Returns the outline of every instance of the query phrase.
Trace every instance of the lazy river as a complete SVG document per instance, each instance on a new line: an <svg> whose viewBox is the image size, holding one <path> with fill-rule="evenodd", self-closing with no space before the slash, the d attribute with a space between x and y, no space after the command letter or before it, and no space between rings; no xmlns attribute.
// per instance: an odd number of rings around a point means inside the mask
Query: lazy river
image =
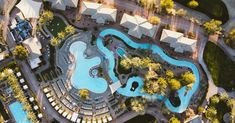
<svg viewBox="0 0 235 123"><path fill-rule="evenodd" d="M147 49L151 49L153 53L154 54L158 54L161 58L167 62L172 65L190 68L195 76L196 80L193 85L191 89L187 91L185 86L178 90L177 92L181 102L179 106L178 107L174 107L168 99L165 102L165 104L170 111L180 113L184 111L188 106L191 98L198 88L199 86L199 82L200 78L198 69L197 68L193 63L186 61L177 60L172 58L166 54L164 52L161 48L156 45L151 45L147 43L137 43L133 41L127 36L118 30L109 28L110 29L106 29L101 32L100 32L99 36L96 41L98 49L103 53L106 60L108 60L108 74L110 78L111 78L113 82L117 82L119 81L118 77L116 77L114 72L115 64L115 60L114 53L105 47L103 41L104 37L108 35L112 35L120 38L128 45L134 48ZM142 92L141 89L143 85L143 81L141 77L137 76L136 76L129 78L124 88L118 88L117 92L125 96L129 97L144 96L150 99L156 99L161 100L165 97L164 96L155 94L156 95L150 95ZM138 82L138 87L135 91L131 91L130 88L133 82Z"/></svg>

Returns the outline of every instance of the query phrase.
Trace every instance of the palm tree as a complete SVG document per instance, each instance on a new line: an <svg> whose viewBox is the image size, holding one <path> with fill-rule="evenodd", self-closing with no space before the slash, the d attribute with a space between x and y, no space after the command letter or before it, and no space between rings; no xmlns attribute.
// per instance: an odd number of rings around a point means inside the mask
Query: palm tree
<svg viewBox="0 0 235 123"><path fill-rule="evenodd" d="M144 98L134 98L132 99L131 100L131 106L132 110L138 113L143 114L145 113L146 101Z"/></svg>
<svg viewBox="0 0 235 123"><path fill-rule="evenodd" d="M65 38L65 32L61 31L63 32L59 32L57 35L58 38L62 40Z"/></svg>
<svg viewBox="0 0 235 123"><path fill-rule="evenodd" d="M180 121L177 117L173 116L174 117L171 117L168 123L180 123Z"/></svg>
<svg viewBox="0 0 235 123"><path fill-rule="evenodd" d="M29 111L31 109L31 105L28 103L24 103L23 109L27 111Z"/></svg>
<svg viewBox="0 0 235 123"><path fill-rule="evenodd" d="M154 11L154 8L155 10L157 3L156 5L156 0L139 0L139 2L147 11L148 9L148 13L150 11Z"/></svg>
<svg viewBox="0 0 235 123"><path fill-rule="evenodd" d="M54 37L50 40L50 44L53 46L58 46L59 44L59 42L58 38Z"/></svg>
<svg viewBox="0 0 235 123"><path fill-rule="evenodd" d="M65 32L68 34L74 34L76 30L73 26L69 25L65 27Z"/></svg>
<svg viewBox="0 0 235 123"><path fill-rule="evenodd" d="M89 98L89 91L86 89L83 89L79 90L79 96L84 100L90 99Z"/></svg>
<svg viewBox="0 0 235 123"><path fill-rule="evenodd" d="M41 15L39 19L39 24L43 25L44 24L45 24L50 21L54 19L54 15L53 12L46 10L48 11L44 11Z"/></svg>

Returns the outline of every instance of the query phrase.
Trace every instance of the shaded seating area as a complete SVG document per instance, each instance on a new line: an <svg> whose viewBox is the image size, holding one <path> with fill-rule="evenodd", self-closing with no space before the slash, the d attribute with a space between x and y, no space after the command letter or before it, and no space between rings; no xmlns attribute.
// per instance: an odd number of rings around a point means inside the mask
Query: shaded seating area
<svg viewBox="0 0 235 123"><path fill-rule="evenodd" d="M57 81L43 88L43 93L44 91L45 95L53 108L62 116L70 121L78 123L105 123L112 120L112 117L109 111L109 108L107 102L105 102L103 96L99 96L93 99L89 99L85 101L80 100L80 99L79 95L75 94L75 92L70 92L71 95L68 95L66 91L64 86L62 81ZM65 91L65 94L62 93L62 91Z"/></svg>

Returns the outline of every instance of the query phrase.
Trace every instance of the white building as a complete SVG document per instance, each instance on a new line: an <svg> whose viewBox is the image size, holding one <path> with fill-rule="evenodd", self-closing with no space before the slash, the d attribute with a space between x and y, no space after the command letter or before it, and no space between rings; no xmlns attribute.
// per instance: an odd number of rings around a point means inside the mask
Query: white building
<svg viewBox="0 0 235 123"><path fill-rule="evenodd" d="M31 69L37 68L40 65L38 64L42 62L41 61L39 57L42 55L41 50L42 47L41 44L36 37L34 38L32 37L27 39L22 43L27 50L28 50L29 54L29 55L28 59L27 59L30 65Z"/></svg>
<svg viewBox="0 0 235 123"><path fill-rule="evenodd" d="M82 2L81 14L82 13L84 15L94 15L102 6L102 4L90 2L84 2L86 1Z"/></svg>
<svg viewBox="0 0 235 123"><path fill-rule="evenodd" d="M142 18L143 17L137 15L133 16L127 15L129 14L124 13L121 21L120 24L122 26L129 29L128 32L128 34L137 38L141 38L143 35L151 37L153 37L157 28L157 26L155 25L153 25L146 20L148 19Z"/></svg>
<svg viewBox="0 0 235 123"><path fill-rule="evenodd" d="M183 34L178 32L170 31L172 30L163 29L162 34L160 40L162 42L169 43L170 45L170 47L174 48L175 53L176 52L183 53L184 51L193 52L195 51L196 47L196 43L197 41L193 39L188 39L190 38L183 37Z"/></svg>
<svg viewBox="0 0 235 123"><path fill-rule="evenodd" d="M99 9L94 15L93 14L91 18L96 20L96 23L105 24L103 23L110 22L116 22L117 9L116 11L116 9L106 8L103 8Z"/></svg>
<svg viewBox="0 0 235 123"><path fill-rule="evenodd" d="M103 5L101 4L89 2L82 2L82 6L81 13L84 15L90 15L92 19L95 19L96 21L96 23L103 24L107 22L116 22L116 20L117 10L115 9L107 8L103 7Z"/></svg>
<svg viewBox="0 0 235 123"><path fill-rule="evenodd" d="M38 2L31 0L22 0L15 6L20 9L20 10L23 14L25 18L39 18L40 10L42 3L43 2Z"/></svg>
<svg viewBox="0 0 235 123"><path fill-rule="evenodd" d="M61 10L65 11L63 10L66 10L66 7L72 7L76 8L78 4L78 0L47 0L45 1L51 2L51 7L55 9Z"/></svg>

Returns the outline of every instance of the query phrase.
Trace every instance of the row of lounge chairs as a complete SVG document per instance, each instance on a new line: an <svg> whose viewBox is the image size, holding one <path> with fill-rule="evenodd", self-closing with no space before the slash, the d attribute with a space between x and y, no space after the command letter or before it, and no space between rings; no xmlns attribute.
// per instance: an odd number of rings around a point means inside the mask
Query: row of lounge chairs
<svg viewBox="0 0 235 123"><path fill-rule="evenodd" d="M84 102L81 107L79 112L75 112L77 111L73 108L61 104L61 103L65 103L62 100L58 101L54 98L57 96L53 96L53 92L55 95L55 91L54 93L52 89L53 88L47 87L43 89L43 91L48 99L48 100L57 112L67 119L73 122L82 123L105 123L112 120L112 118L110 114L109 115L109 111L108 107L104 107L107 105L105 104L98 105L100 106L95 108L99 110L96 110L94 113L93 110L91 100L87 101L84 101ZM69 98L71 98L67 96L65 96ZM67 99L69 100L71 99Z"/></svg>

